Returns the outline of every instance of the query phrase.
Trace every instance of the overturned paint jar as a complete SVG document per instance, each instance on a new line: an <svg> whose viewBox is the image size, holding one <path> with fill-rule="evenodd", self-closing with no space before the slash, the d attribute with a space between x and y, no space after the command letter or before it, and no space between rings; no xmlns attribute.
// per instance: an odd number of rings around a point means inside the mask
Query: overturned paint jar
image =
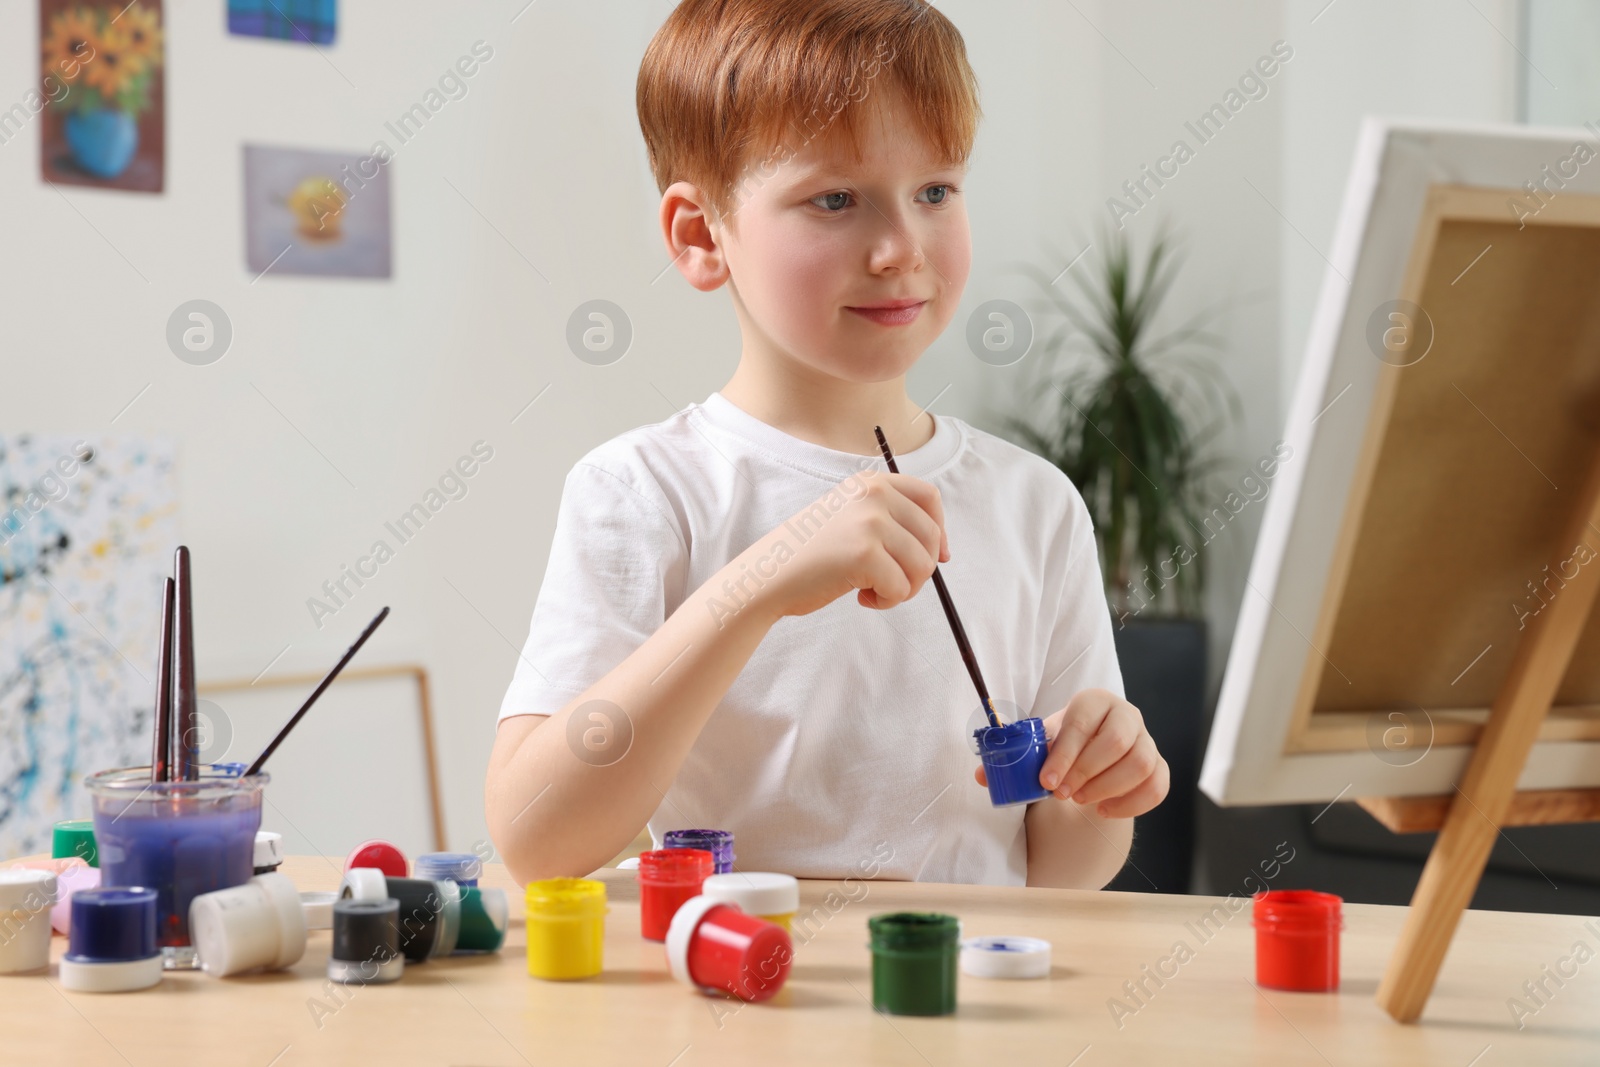
<svg viewBox="0 0 1600 1067"><path fill-rule="evenodd" d="M748 1002L764 1001L777 994L785 983L793 958L793 946L788 932L776 924L743 912L738 906L701 895L686 902L674 916L665 942L671 973L680 980L707 992L726 993Z"/></svg>

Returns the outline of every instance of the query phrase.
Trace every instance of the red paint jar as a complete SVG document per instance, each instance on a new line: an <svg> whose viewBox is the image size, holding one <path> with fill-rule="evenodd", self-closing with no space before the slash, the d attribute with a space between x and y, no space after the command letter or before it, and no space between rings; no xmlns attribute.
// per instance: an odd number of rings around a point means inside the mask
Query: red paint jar
<svg viewBox="0 0 1600 1067"><path fill-rule="evenodd" d="M722 992L750 1002L766 1000L782 989L792 961L793 948L789 933L775 923L745 913L735 905L724 903L702 895L685 902L673 919L665 942L670 970L676 978L709 992Z"/></svg>
<svg viewBox="0 0 1600 1067"><path fill-rule="evenodd" d="M714 872L714 857L710 850L675 848L646 851L639 856L638 879L640 898L641 934L646 940L665 941L672 918L684 902L701 894L702 883Z"/></svg>
<svg viewBox="0 0 1600 1067"><path fill-rule="evenodd" d="M1256 982L1263 987L1293 991L1326 992L1338 989L1340 935L1343 925L1341 910L1342 899L1336 895L1306 890L1278 890L1258 892L1253 898L1252 924L1256 932Z"/></svg>

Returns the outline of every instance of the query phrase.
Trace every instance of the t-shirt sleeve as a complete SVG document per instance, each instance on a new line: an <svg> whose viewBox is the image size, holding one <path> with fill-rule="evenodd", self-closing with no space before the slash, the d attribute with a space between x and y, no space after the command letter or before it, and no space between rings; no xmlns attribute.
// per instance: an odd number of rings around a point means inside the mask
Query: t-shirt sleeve
<svg viewBox="0 0 1600 1067"><path fill-rule="evenodd" d="M1102 688L1124 697L1125 692L1113 636L1111 615L1104 586L1092 520L1079 492L1069 484L1070 502L1063 536L1056 539L1061 559L1057 566L1046 570L1059 574L1060 600L1052 619L1043 620L1052 630L1040 686L1031 714L1044 718L1062 709L1075 693L1091 688Z"/></svg>
<svg viewBox="0 0 1600 1067"><path fill-rule="evenodd" d="M581 461L569 473L564 484L547 567L533 611L530 628L496 721L514 715L555 713L620 663L660 627L681 598L688 552L664 500L655 501L612 471Z"/></svg>

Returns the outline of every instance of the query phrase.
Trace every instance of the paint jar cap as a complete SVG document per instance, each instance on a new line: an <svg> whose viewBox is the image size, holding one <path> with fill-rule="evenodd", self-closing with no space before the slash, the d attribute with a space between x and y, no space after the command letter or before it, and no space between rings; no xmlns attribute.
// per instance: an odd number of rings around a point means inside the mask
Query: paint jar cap
<svg viewBox="0 0 1600 1067"><path fill-rule="evenodd" d="M92 820L69 820L55 823L52 834L52 856L58 858L75 856L81 858L91 867L98 867L98 855Z"/></svg>
<svg viewBox="0 0 1600 1067"><path fill-rule="evenodd" d="M1037 938L1014 936L968 938L961 942L960 965L963 972L974 977L1004 979L1027 979L1048 977L1051 964L1051 944L1047 941Z"/></svg>
<svg viewBox="0 0 1600 1067"><path fill-rule="evenodd" d="M332 929L333 904L339 897L336 892L322 891L303 891L299 895L307 930Z"/></svg>
<svg viewBox="0 0 1600 1067"><path fill-rule="evenodd" d="M894 912L869 917L868 925L872 950L905 951L934 950L955 945L960 936L960 921L956 917L938 913L910 912Z"/></svg>
<svg viewBox="0 0 1600 1067"><path fill-rule="evenodd" d="M271 831L258 831L255 838L253 853L253 867L257 869L278 867L283 861L282 835Z"/></svg>
<svg viewBox="0 0 1600 1067"><path fill-rule="evenodd" d="M5 916L4 938L0 940L0 974L23 973L39 970L48 965L51 933L50 910L58 895L57 875L51 871L32 868L11 868L0 872L0 914Z"/></svg>
<svg viewBox="0 0 1600 1067"><path fill-rule="evenodd" d="M570 918L603 916L606 908L606 885L597 880L570 878L554 878L531 882L526 886L525 899L528 916L539 918Z"/></svg>
<svg viewBox="0 0 1600 1067"><path fill-rule="evenodd" d="M456 947L456 952L497 952L502 945L509 922L509 902L504 889L462 886L461 890L460 913L460 926Z"/></svg>
<svg viewBox="0 0 1600 1067"><path fill-rule="evenodd" d="M380 901L388 898L387 878L382 870L372 867L352 867L345 872L338 894L339 898L366 901Z"/></svg>
<svg viewBox="0 0 1600 1067"><path fill-rule="evenodd" d="M638 856L632 857L628 857L618 862L616 870L637 870L641 864Z"/></svg>
<svg viewBox="0 0 1600 1067"><path fill-rule="evenodd" d="M790 914L799 909L799 891L797 879L787 874L762 872L734 872L714 875L707 878L702 887L702 894L726 903L736 904L747 913L760 916Z"/></svg>
<svg viewBox="0 0 1600 1067"><path fill-rule="evenodd" d="M413 865L414 877L431 880L451 880L463 885L475 885L482 873L482 861L473 853L436 852L419 855Z"/></svg>
<svg viewBox="0 0 1600 1067"><path fill-rule="evenodd" d="M122 992L148 988L162 981L163 961L157 942L157 890L144 887L98 887L79 890L71 898L72 919L68 950L58 963L58 977L63 988L80 992Z"/></svg>
<svg viewBox="0 0 1600 1067"><path fill-rule="evenodd" d="M407 877L409 872L407 860L403 852L395 845L380 839L371 839L360 844L353 849L347 858L345 866L346 871L356 868L376 868L393 877Z"/></svg>
<svg viewBox="0 0 1600 1067"><path fill-rule="evenodd" d="M252 877L247 883L199 895L192 900L189 913L190 934L203 970L221 978L257 969L276 970L292 965L302 957L306 943L306 925L299 895L289 877L277 871Z"/></svg>

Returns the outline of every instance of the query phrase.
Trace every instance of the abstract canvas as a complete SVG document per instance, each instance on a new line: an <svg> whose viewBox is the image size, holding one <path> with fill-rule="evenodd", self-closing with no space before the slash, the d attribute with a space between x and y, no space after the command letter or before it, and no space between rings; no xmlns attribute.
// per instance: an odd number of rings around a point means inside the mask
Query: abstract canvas
<svg viewBox="0 0 1600 1067"><path fill-rule="evenodd" d="M174 448L170 440L120 437L0 434L0 661L0 858L49 850L53 822L91 816L84 776L102 769L147 763L163 581L178 537Z"/></svg>

